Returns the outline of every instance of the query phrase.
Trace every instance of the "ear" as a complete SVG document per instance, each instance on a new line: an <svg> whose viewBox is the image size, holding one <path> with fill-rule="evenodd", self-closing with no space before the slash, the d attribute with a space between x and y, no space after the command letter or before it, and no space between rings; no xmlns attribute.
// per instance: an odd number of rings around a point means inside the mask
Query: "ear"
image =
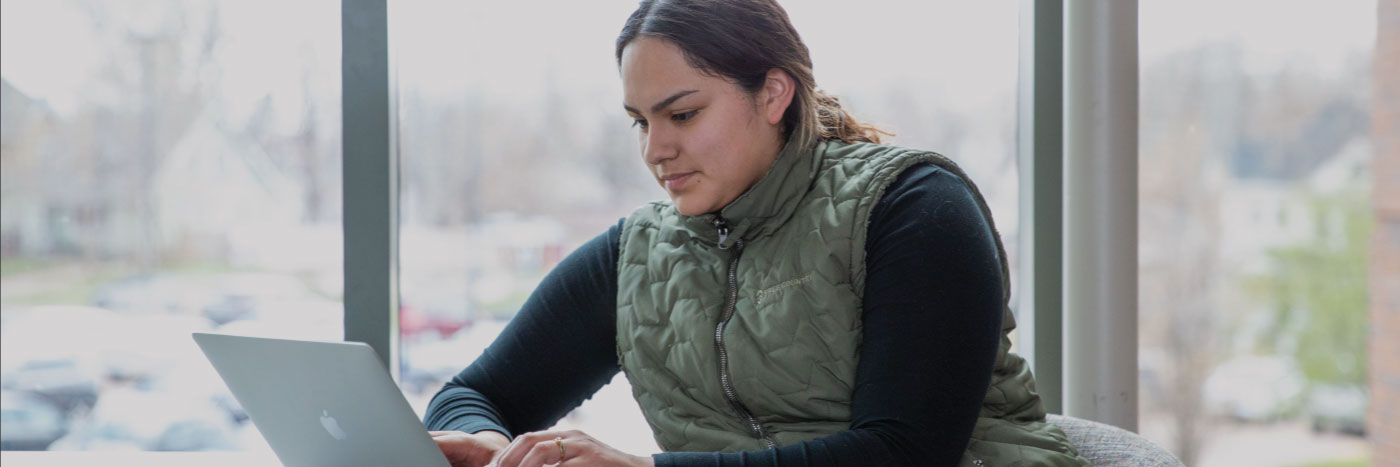
<svg viewBox="0 0 1400 467"><path fill-rule="evenodd" d="M780 124L787 109L791 104L795 91L795 81L789 74L782 70L775 68L767 71L764 87L761 96L762 111L767 122L772 125Z"/></svg>

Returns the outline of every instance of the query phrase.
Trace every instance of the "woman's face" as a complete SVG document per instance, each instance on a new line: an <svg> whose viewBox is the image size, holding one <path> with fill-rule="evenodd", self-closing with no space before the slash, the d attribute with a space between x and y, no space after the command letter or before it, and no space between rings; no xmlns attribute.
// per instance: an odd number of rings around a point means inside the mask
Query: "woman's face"
<svg viewBox="0 0 1400 467"><path fill-rule="evenodd" d="M624 107L638 128L641 153L648 168L682 215L693 216L719 211L760 179L772 164L782 145L781 116L791 98L791 80L781 71L769 72L769 83L753 97L728 80L708 75L690 66L680 49L669 41L641 35L624 48L620 64L624 90Z"/></svg>

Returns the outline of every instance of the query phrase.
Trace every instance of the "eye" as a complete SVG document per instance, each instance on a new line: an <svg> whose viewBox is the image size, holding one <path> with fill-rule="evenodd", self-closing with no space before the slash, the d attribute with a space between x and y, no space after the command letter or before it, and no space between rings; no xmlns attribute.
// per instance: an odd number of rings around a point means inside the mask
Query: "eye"
<svg viewBox="0 0 1400 467"><path fill-rule="evenodd" d="M648 122L643 119L635 119L631 126L635 128L639 127L643 130L646 130L648 127Z"/></svg>
<svg viewBox="0 0 1400 467"><path fill-rule="evenodd" d="M684 122L694 117L699 111L689 111L686 112L675 114L671 116L672 120L678 122Z"/></svg>

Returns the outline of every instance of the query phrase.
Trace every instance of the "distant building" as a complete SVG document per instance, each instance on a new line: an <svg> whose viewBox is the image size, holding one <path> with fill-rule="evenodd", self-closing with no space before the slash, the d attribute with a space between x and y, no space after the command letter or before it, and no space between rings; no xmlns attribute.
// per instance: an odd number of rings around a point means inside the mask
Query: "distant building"
<svg viewBox="0 0 1400 467"><path fill-rule="evenodd" d="M262 256L295 257L302 245L285 242L275 234L256 235L260 232L295 232L303 213L300 186L275 165L271 155L256 143L225 130L214 117L204 111L189 127L161 160L147 190L155 206L152 220L156 225L157 241L163 251L202 258L219 258L237 253L230 243L237 242L241 250L266 250L280 245L284 251ZM264 241L255 244L244 238L250 236Z"/></svg>
<svg viewBox="0 0 1400 467"><path fill-rule="evenodd" d="M53 238L46 235L46 213L41 204L36 202L36 193L32 188L37 181L32 174L39 163L40 147L54 125L54 112L41 100L34 99L0 78L0 254L10 256L25 251L49 249Z"/></svg>
<svg viewBox="0 0 1400 467"><path fill-rule="evenodd" d="M1371 170L1372 147L1362 135L1320 162L1312 171L1293 181L1263 178L1233 179L1222 189L1220 202L1221 238L1221 260L1237 274L1260 275L1270 272L1270 252L1275 249L1303 243L1320 234L1341 236L1341 217L1320 217L1308 200L1316 197L1336 194L1370 184L1368 176Z"/></svg>
<svg viewBox="0 0 1400 467"><path fill-rule="evenodd" d="M1306 205L1298 202L1297 184L1278 180L1232 180L1221 192L1219 216L1221 220L1221 248L1220 252L1222 263L1236 269L1234 273L1253 275L1265 274L1270 271L1269 252L1274 249L1297 244L1309 239L1313 231L1313 221Z"/></svg>

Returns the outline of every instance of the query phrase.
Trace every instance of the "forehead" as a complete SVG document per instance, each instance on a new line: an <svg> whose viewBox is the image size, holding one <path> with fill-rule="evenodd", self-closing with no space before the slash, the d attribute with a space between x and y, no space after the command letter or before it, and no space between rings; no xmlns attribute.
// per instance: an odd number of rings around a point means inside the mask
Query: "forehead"
<svg viewBox="0 0 1400 467"><path fill-rule="evenodd" d="M642 35L624 47L621 62L621 71L625 105L645 111L647 107L679 90L687 89L706 90L725 83L724 81L707 75L692 67L687 61L681 49L669 41Z"/></svg>

